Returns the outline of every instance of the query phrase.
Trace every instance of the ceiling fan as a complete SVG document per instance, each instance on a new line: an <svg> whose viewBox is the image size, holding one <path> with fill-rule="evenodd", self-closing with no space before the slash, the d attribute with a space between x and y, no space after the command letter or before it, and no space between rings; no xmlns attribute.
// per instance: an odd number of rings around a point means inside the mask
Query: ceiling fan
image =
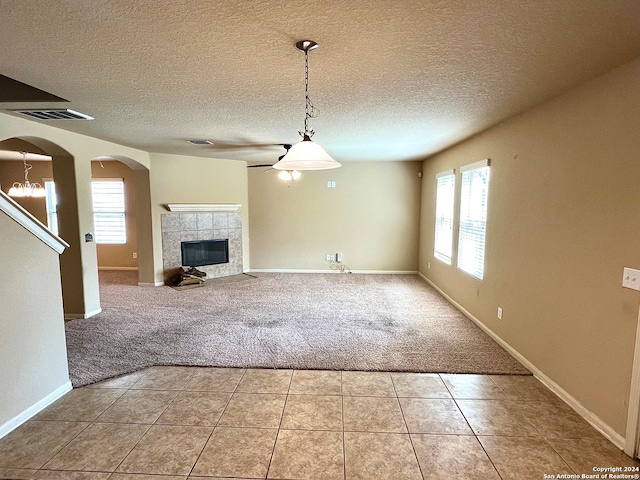
<svg viewBox="0 0 640 480"><path fill-rule="evenodd" d="M273 162L275 163L269 164L268 164L247 165L247 168L256 168L273 167L273 165L278 162ZM292 146L291 144L281 144L285 149L286 150L284 154L278 157L278 161L279 161L287 154L289 150Z"/></svg>
<svg viewBox="0 0 640 480"><path fill-rule="evenodd" d="M288 182L298 180L301 176L301 172L296 170L279 170L278 176L282 181ZM274 164L267 164L247 165L247 168L263 168L268 167L268 170L275 170ZM282 144L286 151L285 153L278 158L278 162L282 160L288 153L292 146L291 144Z"/></svg>
<svg viewBox="0 0 640 480"><path fill-rule="evenodd" d="M255 142L246 138L238 137L231 140L203 139L205 138L190 139L186 140L193 145L204 147L208 150L228 151L237 150L259 150L281 146L284 144L280 143L267 143Z"/></svg>

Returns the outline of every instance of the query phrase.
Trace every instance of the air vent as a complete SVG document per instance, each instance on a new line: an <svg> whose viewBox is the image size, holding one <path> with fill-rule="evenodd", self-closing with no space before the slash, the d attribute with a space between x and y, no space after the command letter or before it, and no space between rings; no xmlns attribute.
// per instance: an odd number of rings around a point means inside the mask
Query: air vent
<svg viewBox="0 0 640 480"><path fill-rule="evenodd" d="M46 109L48 110L40 109L39 110L33 109L28 110L12 110L15 112L40 120L94 120L94 118L88 115L69 109Z"/></svg>
<svg viewBox="0 0 640 480"><path fill-rule="evenodd" d="M194 145L211 145L215 143L209 140L200 139L196 139L194 140L188 140L188 142Z"/></svg>

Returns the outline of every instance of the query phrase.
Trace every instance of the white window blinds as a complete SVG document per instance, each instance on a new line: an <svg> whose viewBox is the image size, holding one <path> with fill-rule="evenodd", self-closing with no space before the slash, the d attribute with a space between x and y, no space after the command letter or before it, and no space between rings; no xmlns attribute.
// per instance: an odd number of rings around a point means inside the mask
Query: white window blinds
<svg viewBox="0 0 640 480"><path fill-rule="evenodd" d="M53 180L49 179L43 179L44 183L45 191L45 203L47 215L47 226L50 231L56 235L59 233L58 227L57 208L57 199L55 191L55 184Z"/></svg>
<svg viewBox="0 0 640 480"><path fill-rule="evenodd" d="M488 159L462 167L461 171L460 225L458 243L458 254L457 265L459 269L479 279L483 279L484 271L484 263L487 205L490 170Z"/></svg>
<svg viewBox="0 0 640 480"><path fill-rule="evenodd" d="M96 243L103 244L126 244L125 204L124 195L124 184L123 179L101 179L92 181L92 191L95 235Z"/></svg>
<svg viewBox="0 0 640 480"><path fill-rule="evenodd" d="M435 235L434 244L434 257L448 264L451 264L452 253L453 231L454 198L455 196L455 175L453 169L436 175L437 188L436 193Z"/></svg>

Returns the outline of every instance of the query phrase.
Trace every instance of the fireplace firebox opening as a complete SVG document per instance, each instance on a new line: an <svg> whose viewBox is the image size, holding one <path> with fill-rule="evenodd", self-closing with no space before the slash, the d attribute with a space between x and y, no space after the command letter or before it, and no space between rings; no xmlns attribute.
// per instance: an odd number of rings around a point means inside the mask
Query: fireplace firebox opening
<svg viewBox="0 0 640 480"><path fill-rule="evenodd" d="M186 241L181 242L182 265L192 267L221 264L229 262L229 239L214 239L210 240Z"/></svg>

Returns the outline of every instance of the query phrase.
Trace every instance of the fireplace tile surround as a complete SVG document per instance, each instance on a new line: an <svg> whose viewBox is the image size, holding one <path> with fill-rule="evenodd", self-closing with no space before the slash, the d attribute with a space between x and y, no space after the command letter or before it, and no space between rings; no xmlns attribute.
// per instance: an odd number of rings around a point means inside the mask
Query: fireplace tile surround
<svg viewBox="0 0 640 480"><path fill-rule="evenodd" d="M198 269L207 273L207 278L216 278L243 273L242 244L242 217L240 212L208 212L206 213L169 213L161 215L163 268L165 281L169 279L181 265L181 241L221 239L229 238L229 263L197 267Z"/></svg>

